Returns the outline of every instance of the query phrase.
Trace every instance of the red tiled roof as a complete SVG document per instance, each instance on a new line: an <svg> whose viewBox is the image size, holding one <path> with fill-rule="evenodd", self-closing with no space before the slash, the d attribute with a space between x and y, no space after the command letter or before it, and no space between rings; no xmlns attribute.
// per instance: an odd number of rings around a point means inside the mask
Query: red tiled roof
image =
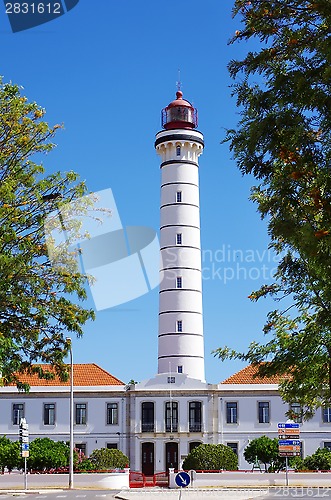
<svg viewBox="0 0 331 500"><path fill-rule="evenodd" d="M115 377L94 363L89 363L87 364L74 364L73 371L74 375L73 379L74 386L99 386L124 385L124 382ZM38 386L70 386L70 378L64 383L56 374L53 380L40 379L37 374L23 374L25 373L19 375L19 380L23 383L28 383L31 387ZM52 371L51 366L46 364L39 365L44 370ZM70 365L68 365L68 370L70 370ZM9 384L13 386L17 384Z"/></svg>
<svg viewBox="0 0 331 500"><path fill-rule="evenodd" d="M264 377L254 376L257 372L257 366L250 365L234 374L222 382L224 384L279 384L282 379L286 377L283 376L276 375L269 377Z"/></svg>

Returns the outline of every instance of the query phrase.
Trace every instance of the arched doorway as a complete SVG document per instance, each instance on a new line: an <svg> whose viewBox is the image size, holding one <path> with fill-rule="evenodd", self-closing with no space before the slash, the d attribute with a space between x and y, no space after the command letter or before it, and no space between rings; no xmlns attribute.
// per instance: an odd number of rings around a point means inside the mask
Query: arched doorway
<svg viewBox="0 0 331 500"><path fill-rule="evenodd" d="M171 468L178 470L178 443L171 441L173 442L168 442L165 447L166 459L165 464L166 462L166 472L168 472L168 469Z"/></svg>
<svg viewBox="0 0 331 500"><path fill-rule="evenodd" d="M147 443L142 443L142 473L147 476L155 475L154 474L154 443L150 442L145 442Z"/></svg>

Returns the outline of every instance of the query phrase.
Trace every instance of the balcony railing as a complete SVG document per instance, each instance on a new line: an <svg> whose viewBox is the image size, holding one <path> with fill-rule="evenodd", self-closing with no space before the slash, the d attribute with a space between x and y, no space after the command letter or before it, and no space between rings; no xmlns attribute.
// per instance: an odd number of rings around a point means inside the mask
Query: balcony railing
<svg viewBox="0 0 331 500"><path fill-rule="evenodd" d="M142 425L142 432L154 432L154 422L143 422Z"/></svg>
<svg viewBox="0 0 331 500"><path fill-rule="evenodd" d="M189 432L201 432L202 426L201 422L190 422L189 425Z"/></svg>
<svg viewBox="0 0 331 500"><path fill-rule="evenodd" d="M177 432L178 430L178 426L177 422L173 422L173 424L172 425L168 424L166 424L166 432Z"/></svg>

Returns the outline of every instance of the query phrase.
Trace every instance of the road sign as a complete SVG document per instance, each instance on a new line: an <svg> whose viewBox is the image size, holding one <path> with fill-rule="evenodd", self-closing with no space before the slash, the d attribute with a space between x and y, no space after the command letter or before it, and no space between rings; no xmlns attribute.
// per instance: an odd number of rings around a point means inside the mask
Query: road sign
<svg viewBox="0 0 331 500"><path fill-rule="evenodd" d="M293 422L291 423L279 423L278 426L278 439L299 439L300 435L300 428L299 423L295 423Z"/></svg>
<svg viewBox="0 0 331 500"><path fill-rule="evenodd" d="M23 450L25 451L21 451L21 456L24 458L28 458L29 456L29 450Z"/></svg>
<svg viewBox="0 0 331 500"><path fill-rule="evenodd" d="M301 452L301 444L300 440L279 440L278 445L279 451L279 455L282 456L299 456Z"/></svg>
<svg viewBox="0 0 331 500"><path fill-rule="evenodd" d="M176 474L175 479L176 485L180 487L185 487L189 485L191 480L189 474L185 472L181 472Z"/></svg>
<svg viewBox="0 0 331 500"><path fill-rule="evenodd" d="M21 445L21 449L22 451L26 451L29 450L29 443L22 443Z"/></svg>

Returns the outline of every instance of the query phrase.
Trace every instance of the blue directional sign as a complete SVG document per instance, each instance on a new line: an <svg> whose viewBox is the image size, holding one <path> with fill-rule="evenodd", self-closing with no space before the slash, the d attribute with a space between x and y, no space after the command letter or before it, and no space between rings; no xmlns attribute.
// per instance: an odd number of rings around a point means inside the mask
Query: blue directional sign
<svg viewBox="0 0 331 500"><path fill-rule="evenodd" d="M29 443L21 443L21 450L24 451L28 451L29 449Z"/></svg>
<svg viewBox="0 0 331 500"><path fill-rule="evenodd" d="M188 473L184 472L181 472L176 474L175 479L176 485L179 487L185 487L189 485L190 483L190 476Z"/></svg>
<svg viewBox="0 0 331 500"><path fill-rule="evenodd" d="M299 423L295 423L294 422L290 423L278 423L278 428L281 429L299 429L300 426Z"/></svg>
<svg viewBox="0 0 331 500"><path fill-rule="evenodd" d="M300 446L300 440L280 440L278 441L279 445L290 446Z"/></svg>

